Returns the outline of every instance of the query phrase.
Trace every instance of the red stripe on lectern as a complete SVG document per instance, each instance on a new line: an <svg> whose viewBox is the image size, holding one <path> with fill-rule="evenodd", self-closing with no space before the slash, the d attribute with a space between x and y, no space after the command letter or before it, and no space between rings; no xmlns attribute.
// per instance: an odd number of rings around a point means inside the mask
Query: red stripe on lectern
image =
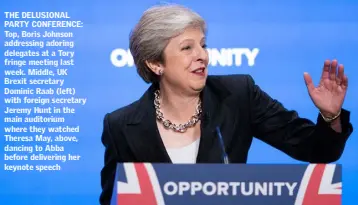
<svg viewBox="0 0 358 205"><path fill-rule="evenodd" d="M117 204L120 205L126 204L127 205L157 205L157 204L154 192L150 178L144 164L140 163L141 164L134 164L135 168L137 174L141 192L140 194L117 194Z"/></svg>
<svg viewBox="0 0 358 205"><path fill-rule="evenodd" d="M319 192L323 176L323 174L326 168L326 164L319 164L315 166L309 181L304 198L303 203L301 204L306 205L336 205L341 205L341 195L339 194L319 194Z"/></svg>

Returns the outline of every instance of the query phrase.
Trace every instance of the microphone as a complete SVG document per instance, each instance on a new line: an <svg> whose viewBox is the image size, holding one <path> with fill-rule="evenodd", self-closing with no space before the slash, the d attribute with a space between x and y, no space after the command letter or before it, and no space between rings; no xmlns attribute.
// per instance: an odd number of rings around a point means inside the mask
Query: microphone
<svg viewBox="0 0 358 205"><path fill-rule="evenodd" d="M230 162L229 163L229 158L226 152L224 143L223 138L221 134L221 132L219 126L218 127L217 125L216 130L220 144L222 151L222 158L224 162L224 164L229 164Z"/></svg>

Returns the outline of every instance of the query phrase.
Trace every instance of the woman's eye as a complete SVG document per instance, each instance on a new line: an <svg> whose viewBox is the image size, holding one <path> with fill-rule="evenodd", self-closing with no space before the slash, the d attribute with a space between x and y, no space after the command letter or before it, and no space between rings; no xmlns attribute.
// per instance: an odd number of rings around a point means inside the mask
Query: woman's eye
<svg viewBox="0 0 358 205"><path fill-rule="evenodd" d="M182 49L184 50L188 50L192 47L191 46L187 46Z"/></svg>
<svg viewBox="0 0 358 205"><path fill-rule="evenodd" d="M202 45L202 48L206 49L207 48L207 44L203 44L205 45Z"/></svg>

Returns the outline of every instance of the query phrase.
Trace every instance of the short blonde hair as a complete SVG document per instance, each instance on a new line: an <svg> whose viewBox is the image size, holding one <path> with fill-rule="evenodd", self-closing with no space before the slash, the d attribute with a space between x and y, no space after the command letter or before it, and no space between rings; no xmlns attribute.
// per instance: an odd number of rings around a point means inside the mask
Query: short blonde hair
<svg viewBox="0 0 358 205"><path fill-rule="evenodd" d="M137 24L131 32L130 37L130 51L133 57L138 73L145 82L150 83L157 82L159 79L157 75L148 68L146 61L165 63L164 60L163 52L170 39L184 32L185 29L189 27L199 27L205 34L207 31L206 23L200 15L186 7L172 4L166 4L152 7L145 11Z"/></svg>

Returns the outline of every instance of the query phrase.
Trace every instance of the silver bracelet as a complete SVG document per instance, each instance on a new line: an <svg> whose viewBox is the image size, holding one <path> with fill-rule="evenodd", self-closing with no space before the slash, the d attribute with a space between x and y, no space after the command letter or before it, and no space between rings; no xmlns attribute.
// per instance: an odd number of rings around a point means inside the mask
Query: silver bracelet
<svg viewBox="0 0 358 205"><path fill-rule="evenodd" d="M339 117L341 113L341 110L340 110L337 115L334 116L329 118L330 117L325 117L320 111L320 113L325 122L330 123Z"/></svg>

